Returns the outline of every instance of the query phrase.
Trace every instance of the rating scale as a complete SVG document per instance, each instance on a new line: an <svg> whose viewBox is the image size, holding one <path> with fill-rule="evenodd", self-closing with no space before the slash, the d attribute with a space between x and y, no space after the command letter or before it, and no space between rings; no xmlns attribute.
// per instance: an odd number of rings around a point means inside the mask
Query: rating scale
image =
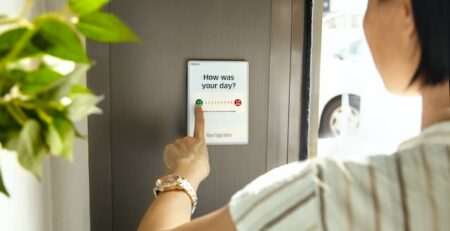
<svg viewBox="0 0 450 231"><path fill-rule="evenodd" d="M197 99L196 101L196 105L202 106L205 105L222 105L224 106L229 105L240 106L242 105L242 101L240 99L230 100L207 100Z"/></svg>

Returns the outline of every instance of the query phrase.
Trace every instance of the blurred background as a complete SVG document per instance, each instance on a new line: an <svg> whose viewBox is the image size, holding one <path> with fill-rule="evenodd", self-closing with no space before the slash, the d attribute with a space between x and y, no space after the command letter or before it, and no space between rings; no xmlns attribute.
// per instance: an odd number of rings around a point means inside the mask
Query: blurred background
<svg viewBox="0 0 450 231"><path fill-rule="evenodd" d="M373 62L363 31L363 19L368 0L323 0L323 6L321 52L319 112L319 127L318 156L344 156L378 154L387 154L395 152L399 144L403 141L420 134L421 100L419 96L399 96L388 93L384 87L382 80Z"/></svg>

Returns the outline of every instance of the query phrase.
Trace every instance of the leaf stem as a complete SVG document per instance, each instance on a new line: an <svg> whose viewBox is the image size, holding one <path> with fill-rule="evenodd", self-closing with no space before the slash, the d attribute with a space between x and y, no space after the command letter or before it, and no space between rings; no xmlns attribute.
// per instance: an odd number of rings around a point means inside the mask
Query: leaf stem
<svg viewBox="0 0 450 231"><path fill-rule="evenodd" d="M22 113L21 113L16 110L17 108L18 107L13 104L7 104L6 107L7 110L10 114L16 121L17 122L22 126L24 125L27 119L25 115L25 118L23 114L23 110Z"/></svg>
<svg viewBox="0 0 450 231"><path fill-rule="evenodd" d="M0 59L0 70L6 67L7 63L12 60L22 52L25 48L29 42L38 31L39 30L41 26L41 22L45 20L45 19L52 18L64 21L70 22L70 21L65 13L63 12L67 11L64 8L61 10L44 14L33 19L32 24L28 25L31 29L26 32L15 45L11 51L2 59ZM28 1L33 1L34 3L34 0L30 0Z"/></svg>
<svg viewBox="0 0 450 231"><path fill-rule="evenodd" d="M34 35L37 31L36 28L32 28L32 29L26 32L14 46L12 50L1 60L0 61L0 70L4 68L9 61L13 59L23 51L29 41Z"/></svg>

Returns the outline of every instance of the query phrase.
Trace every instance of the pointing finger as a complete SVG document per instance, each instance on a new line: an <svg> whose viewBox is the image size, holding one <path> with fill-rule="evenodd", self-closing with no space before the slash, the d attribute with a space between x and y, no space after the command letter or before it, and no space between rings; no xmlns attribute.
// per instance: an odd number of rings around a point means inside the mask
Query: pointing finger
<svg viewBox="0 0 450 231"><path fill-rule="evenodd" d="M195 113L195 123L194 134L194 138L202 140L206 139L205 138L205 127L204 114L201 106L195 106L194 115Z"/></svg>

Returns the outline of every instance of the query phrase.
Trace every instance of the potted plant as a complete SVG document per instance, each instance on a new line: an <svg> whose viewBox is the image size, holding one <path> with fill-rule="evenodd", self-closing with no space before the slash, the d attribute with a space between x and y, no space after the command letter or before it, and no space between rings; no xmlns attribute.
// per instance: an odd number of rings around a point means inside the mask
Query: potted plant
<svg viewBox="0 0 450 231"><path fill-rule="evenodd" d="M34 0L27 0L22 12L17 18L8 18L0 15L0 48L0 149L7 149L16 153L20 165L40 179L42 160L48 155L72 160L72 147L75 139L84 137L76 129L74 123L85 118L91 114L100 112L96 105L102 98L92 93L89 88L79 84L80 79L93 64L86 53L83 44L84 37L94 41L108 43L138 41L138 37L117 17L100 9L111 0L67 0L67 6L59 10L40 14L30 19L26 17L33 6ZM0 192L9 195L4 184L0 168Z"/></svg>

